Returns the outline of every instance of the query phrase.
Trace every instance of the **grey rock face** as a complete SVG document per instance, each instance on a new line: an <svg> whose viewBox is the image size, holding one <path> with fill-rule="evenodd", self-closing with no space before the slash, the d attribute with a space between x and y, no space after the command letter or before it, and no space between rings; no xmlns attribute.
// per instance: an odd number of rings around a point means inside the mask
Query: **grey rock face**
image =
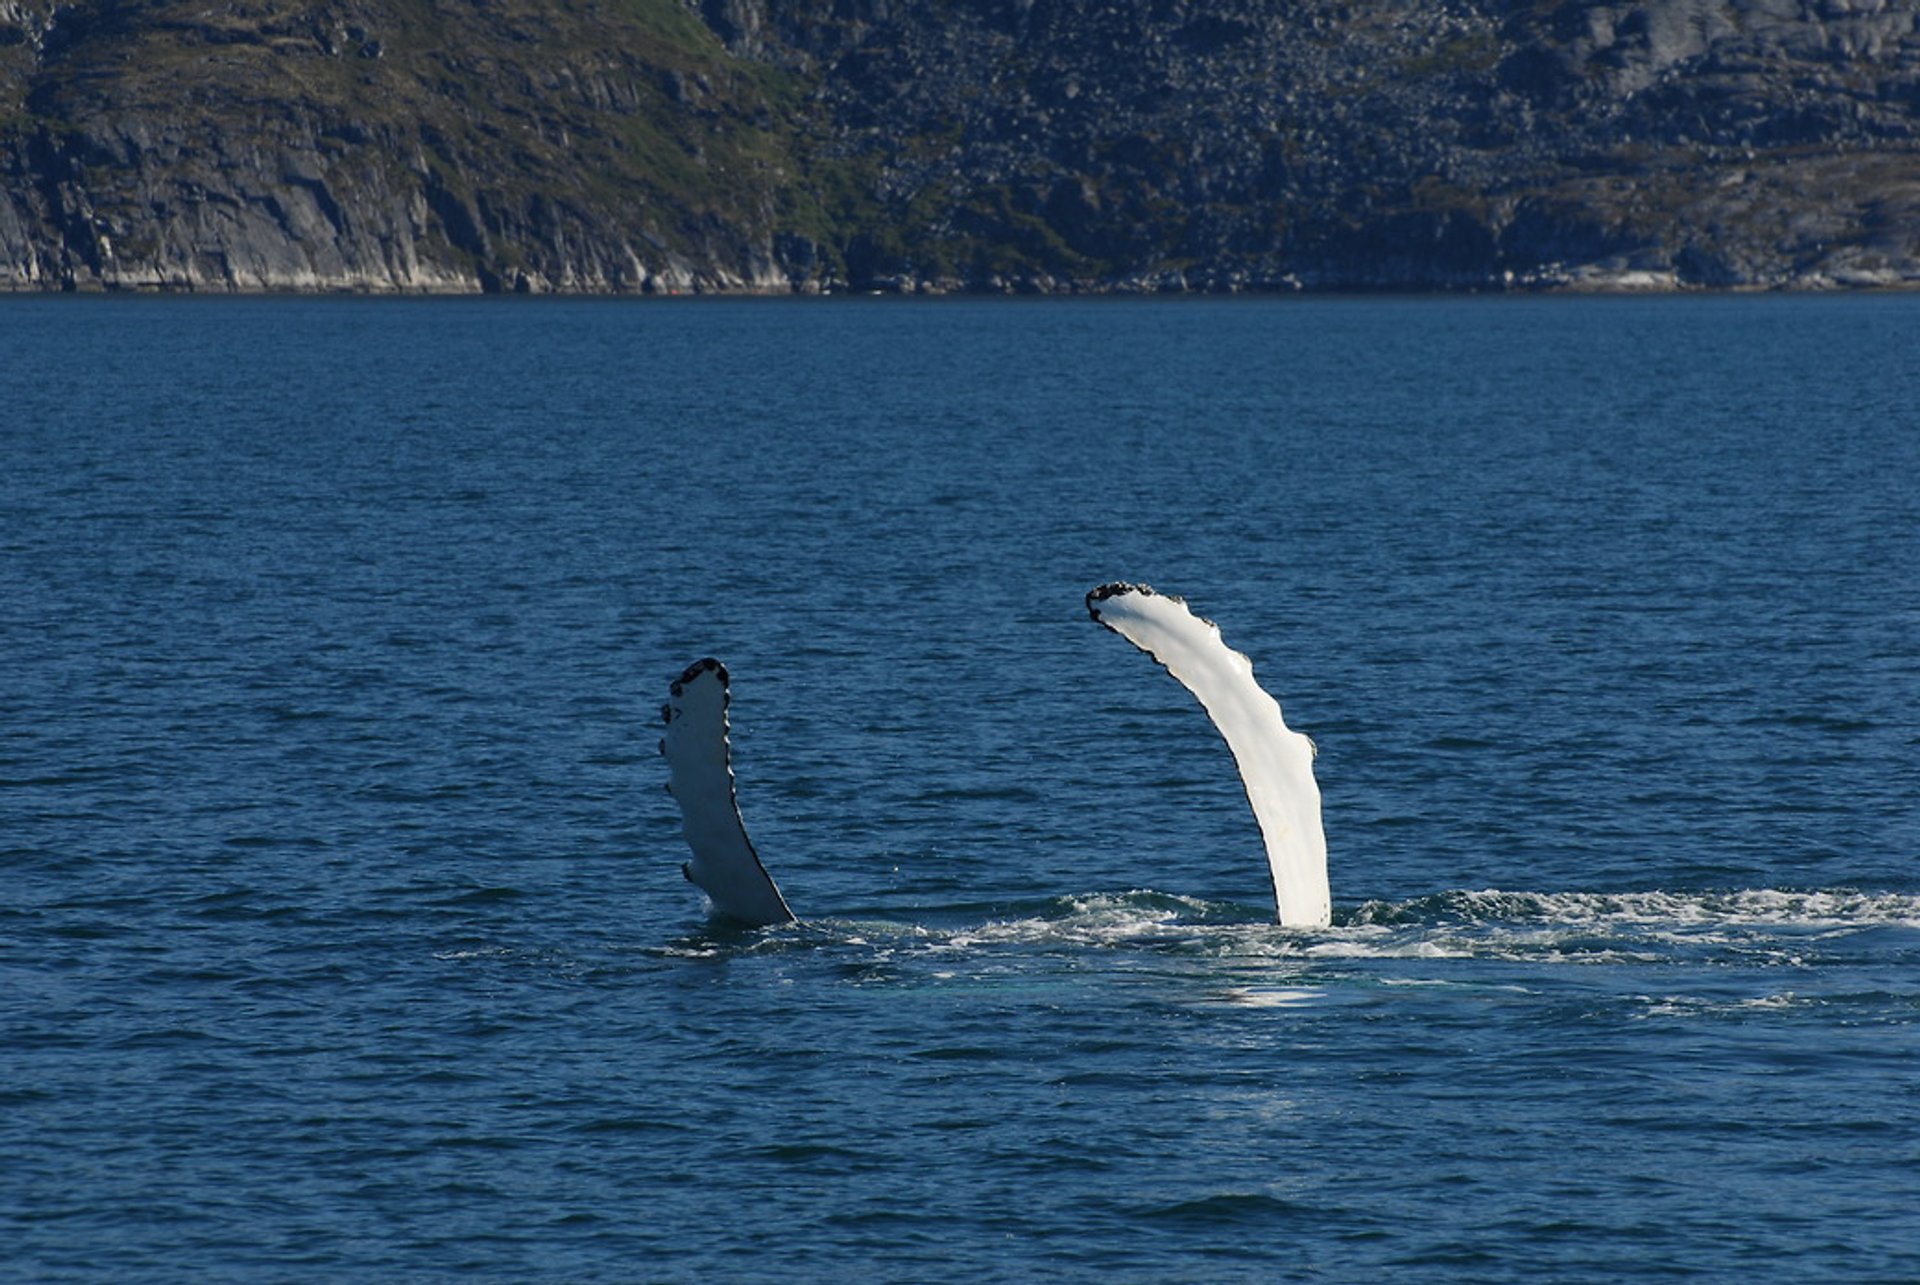
<svg viewBox="0 0 1920 1285"><path fill-rule="evenodd" d="M1920 280L1920 18L1896 0L1129 0L941 0L638 0L620 10L524 0L343 0L310 10L276 0L240 0L217 11L169 0L0 0L0 288L446 291L975 290L1814 287L1908 285Z"/></svg>
<svg viewBox="0 0 1920 1285"><path fill-rule="evenodd" d="M770 0L757 23L818 63L836 123L834 154L867 167L873 197L888 209L898 251L848 264L855 275L981 281L1008 245L1026 246L1052 280L1148 289L1176 286L1503 287L1815 286L1916 280L1914 113L1920 97L1920 47L1912 7L1872 0L1649 0L1645 3L1158 3L1115 6L1083 0L1006 0L888 13Z"/></svg>

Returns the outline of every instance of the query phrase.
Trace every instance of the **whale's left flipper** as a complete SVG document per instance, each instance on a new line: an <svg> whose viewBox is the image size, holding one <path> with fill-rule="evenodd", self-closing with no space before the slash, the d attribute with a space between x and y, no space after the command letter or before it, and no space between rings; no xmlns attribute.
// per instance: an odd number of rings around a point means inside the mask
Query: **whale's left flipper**
<svg viewBox="0 0 1920 1285"><path fill-rule="evenodd" d="M729 676L720 661L707 658L692 664L670 687L670 700L662 709L667 727L660 748L669 765L671 792L681 808L684 834L694 856L683 867L686 877L706 892L717 912L752 925L782 924L795 918L761 862L745 828L736 802L728 737Z"/></svg>
<svg viewBox="0 0 1920 1285"><path fill-rule="evenodd" d="M1197 698L1232 751L1267 850L1278 921L1284 926L1315 928L1330 924L1330 897L1319 791L1312 770L1312 741L1286 727L1278 703L1255 682L1251 661L1225 644L1216 625L1191 613L1182 598L1157 593L1147 585L1107 584L1090 591L1085 601L1091 618L1153 656Z"/></svg>

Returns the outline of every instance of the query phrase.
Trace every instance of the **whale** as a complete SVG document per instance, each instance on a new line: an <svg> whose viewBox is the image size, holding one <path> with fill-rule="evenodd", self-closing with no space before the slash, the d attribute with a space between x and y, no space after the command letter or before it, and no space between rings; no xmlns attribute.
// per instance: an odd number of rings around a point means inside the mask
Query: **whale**
<svg viewBox="0 0 1920 1285"><path fill-rule="evenodd" d="M692 857L681 866L684 877L705 893L717 915L755 927L791 923L796 918L756 852L738 807L729 736L730 675L722 662L708 656L693 663L670 685L668 701L661 707L665 730L658 747L669 768L668 791L680 806L684 836Z"/></svg>
<svg viewBox="0 0 1920 1285"><path fill-rule="evenodd" d="M1086 609L1093 620L1148 654L1196 698L1231 752L1265 846L1277 922L1286 927L1325 928L1331 923L1331 902L1320 794L1312 766L1317 752L1311 739L1286 725L1279 702L1257 683L1250 658L1226 644L1217 625L1193 613L1184 599L1141 584L1118 582L1101 585L1086 594Z"/></svg>
<svg viewBox="0 0 1920 1285"><path fill-rule="evenodd" d="M1091 619L1149 655L1196 698L1230 750L1265 846L1276 921L1287 928L1325 928L1332 920L1320 795L1313 769L1313 741L1286 725L1278 702L1255 681L1251 660L1227 645L1215 623L1194 614L1183 599L1142 584L1114 581L1089 590L1084 601ZM729 736L730 675L720 660L708 656L691 664L670 685L660 749L669 769L668 791L678 803L690 859L682 864L683 875L706 895L715 916L758 928L790 923L796 918L753 845L738 805Z"/></svg>

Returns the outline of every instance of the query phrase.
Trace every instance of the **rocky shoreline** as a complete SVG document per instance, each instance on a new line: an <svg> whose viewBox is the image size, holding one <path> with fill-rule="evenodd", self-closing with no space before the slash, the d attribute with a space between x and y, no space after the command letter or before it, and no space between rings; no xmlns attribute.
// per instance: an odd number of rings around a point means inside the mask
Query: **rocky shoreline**
<svg viewBox="0 0 1920 1285"><path fill-rule="evenodd" d="M0 291L703 294L1272 292L1346 290L1595 291L1908 289L1920 286L1920 32L1913 9L1884 0L1546 0L1524 7L1488 0L1141 0L979 0L920 6L884 0L639 0L611 9L510 0L353 0L319 7L237 0L218 10L166 0L0 0Z"/></svg>

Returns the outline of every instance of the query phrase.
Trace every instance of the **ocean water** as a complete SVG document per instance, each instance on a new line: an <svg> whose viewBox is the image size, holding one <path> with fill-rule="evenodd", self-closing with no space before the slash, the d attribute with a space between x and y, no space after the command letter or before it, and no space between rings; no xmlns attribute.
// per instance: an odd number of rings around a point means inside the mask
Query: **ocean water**
<svg viewBox="0 0 1920 1285"><path fill-rule="evenodd" d="M1920 299L608 302L0 300L0 1278L24 1280L1848 1280L1920 1280ZM1086 619L1081 595L1107 579L1147 580L1215 620L1318 749L1336 912L1325 932L1276 928L1259 840L1227 754L1195 703L1148 659ZM751 932L711 921L692 886L656 743L666 684L705 654L728 663L741 809L801 924Z"/></svg>

